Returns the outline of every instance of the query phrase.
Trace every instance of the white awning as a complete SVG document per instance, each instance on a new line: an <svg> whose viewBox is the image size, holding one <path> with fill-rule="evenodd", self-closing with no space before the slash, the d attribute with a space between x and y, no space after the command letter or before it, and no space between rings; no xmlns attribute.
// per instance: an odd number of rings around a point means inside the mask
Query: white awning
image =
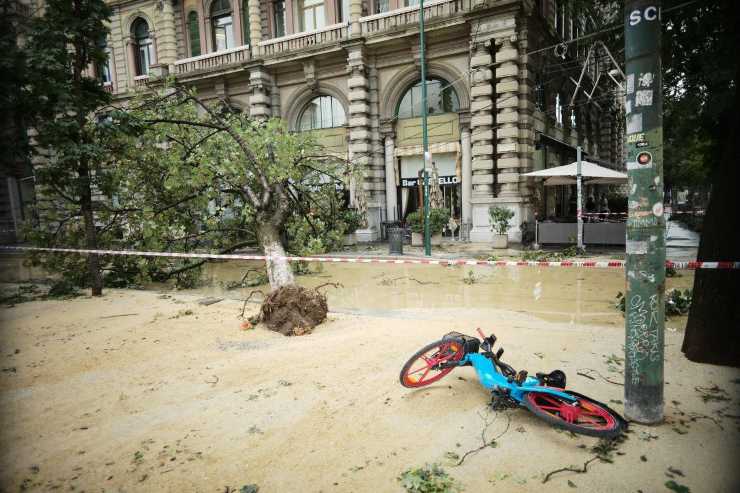
<svg viewBox="0 0 740 493"><path fill-rule="evenodd" d="M581 175L585 184L619 184L626 183L628 178L627 174L597 165L597 164L586 161L581 161ZM523 176L538 178L545 178L545 186L558 185L575 184L577 175L577 161L567 165L551 168L541 170L523 174Z"/></svg>

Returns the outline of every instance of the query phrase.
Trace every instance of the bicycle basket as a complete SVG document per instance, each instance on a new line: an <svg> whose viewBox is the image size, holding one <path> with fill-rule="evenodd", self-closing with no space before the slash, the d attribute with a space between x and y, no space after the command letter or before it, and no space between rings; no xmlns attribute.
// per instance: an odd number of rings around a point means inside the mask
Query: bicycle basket
<svg viewBox="0 0 740 493"><path fill-rule="evenodd" d="M478 338L469 336L454 331L448 333L443 336L443 339L448 340L450 339L458 341L462 346L465 354L472 353L478 353L479 347L480 342Z"/></svg>

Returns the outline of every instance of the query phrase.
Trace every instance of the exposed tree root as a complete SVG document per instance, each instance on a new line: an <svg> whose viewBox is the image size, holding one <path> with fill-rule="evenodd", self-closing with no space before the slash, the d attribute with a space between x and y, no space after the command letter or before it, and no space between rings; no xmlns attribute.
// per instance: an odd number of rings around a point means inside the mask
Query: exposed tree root
<svg viewBox="0 0 740 493"><path fill-rule="evenodd" d="M289 336L296 335L303 335L311 332L314 327L326 319L328 309L326 296L314 289L308 289L294 284L290 284L279 288L273 291L267 296L262 304L259 316L260 321L266 324L270 329Z"/></svg>
<svg viewBox="0 0 740 493"><path fill-rule="evenodd" d="M244 314L246 307L247 304L255 293L260 293L264 298L265 294L260 290L253 290L244 301L242 308L241 315L240 313L240 318L244 318Z"/></svg>
<svg viewBox="0 0 740 493"><path fill-rule="evenodd" d="M327 286L331 286L337 289L345 287L340 283L328 282L327 282L313 288L314 290L318 292L320 288L326 287Z"/></svg>

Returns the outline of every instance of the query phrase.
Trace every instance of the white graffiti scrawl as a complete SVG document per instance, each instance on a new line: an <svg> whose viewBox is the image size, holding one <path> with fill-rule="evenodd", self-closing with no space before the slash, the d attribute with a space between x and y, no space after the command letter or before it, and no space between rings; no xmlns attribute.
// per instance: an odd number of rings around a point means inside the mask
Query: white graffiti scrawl
<svg viewBox="0 0 740 493"><path fill-rule="evenodd" d="M626 348L629 364L632 384L639 384L643 370L643 363L648 362L653 363L660 360L659 346L660 342L658 327L659 306L657 294L651 296L648 304L638 293L630 297L628 304L628 343Z"/></svg>
<svg viewBox="0 0 740 493"><path fill-rule="evenodd" d="M634 107L647 106L652 106L653 102L653 90L652 89L648 90L639 90L635 92L635 100Z"/></svg>

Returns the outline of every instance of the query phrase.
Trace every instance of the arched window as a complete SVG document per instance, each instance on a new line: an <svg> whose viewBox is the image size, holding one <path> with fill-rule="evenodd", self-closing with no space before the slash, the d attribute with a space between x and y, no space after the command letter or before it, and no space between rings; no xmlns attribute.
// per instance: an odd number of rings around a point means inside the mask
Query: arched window
<svg viewBox="0 0 740 493"><path fill-rule="evenodd" d="M428 114L437 114L455 112L459 111L460 105L458 96L452 86L443 79L435 78L427 81L427 98ZM407 90L400 102L397 109L397 118L411 118L421 116L422 112L422 93L421 82L419 81Z"/></svg>
<svg viewBox="0 0 740 493"><path fill-rule="evenodd" d="M346 119L344 110L341 104L336 98L329 96L319 96L309 102L300 115L298 125L299 130L313 130L327 128L340 127L346 125Z"/></svg>
<svg viewBox="0 0 740 493"><path fill-rule="evenodd" d="M188 15L188 23L187 21L189 39L190 49L190 55L194 57L195 56L199 56L201 53L201 49L199 27L198 15L195 11L191 11Z"/></svg>
<svg viewBox="0 0 740 493"><path fill-rule="evenodd" d="M149 69L154 62L154 56L153 44L148 24L143 18L137 18L132 25L132 36L134 40L134 51L136 75L148 75Z"/></svg>
<svg viewBox="0 0 740 493"><path fill-rule="evenodd" d="M229 0L216 0L212 3L211 10L211 18L213 33L213 44L216 51L226 50L235 46L234 42L233 19L231 5Z"/></svg>

